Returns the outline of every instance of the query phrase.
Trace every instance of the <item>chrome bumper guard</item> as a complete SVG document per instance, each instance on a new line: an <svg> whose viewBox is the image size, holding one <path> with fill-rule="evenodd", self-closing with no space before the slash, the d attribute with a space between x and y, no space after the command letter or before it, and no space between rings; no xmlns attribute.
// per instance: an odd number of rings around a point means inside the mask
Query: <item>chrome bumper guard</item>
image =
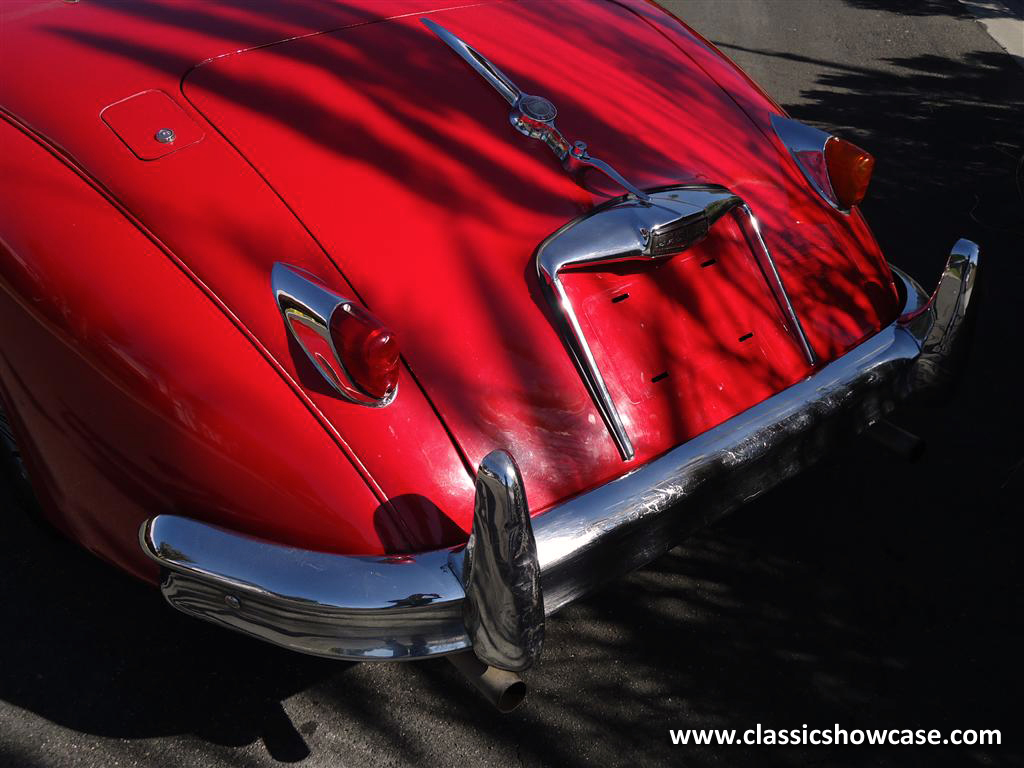
<svg viewBox="0 0 1024 768"><path fill-rule="evenodd" d="M161 566L163 595L174 608L300 652L349 660L408 660L472 649L488 665L520 672L539 657L546 616L604 583L653 560L691 532L812 464L837 439L870 426L910 395L944 393L962 364L979 262L978 246L962 239L954 247L935 292L929 297L911 278L894 269L904 295L904 311L894 323L805 380L623 476L530 519L519 469L505 451L489 453L479 468L473 533L467 546L409 556L349 556L311 552L260 540L180 516L161 515L146 521L139 534L143 550Z"/></svg>

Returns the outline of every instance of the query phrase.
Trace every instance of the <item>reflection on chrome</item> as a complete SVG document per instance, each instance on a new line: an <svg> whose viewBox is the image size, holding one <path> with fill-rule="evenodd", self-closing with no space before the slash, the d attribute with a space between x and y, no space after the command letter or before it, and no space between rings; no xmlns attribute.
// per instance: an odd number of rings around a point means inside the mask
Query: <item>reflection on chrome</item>
<svg viewBox="0 0 1024 768"><path fill-rule="evenodd" d="M811 186L825 202L834 209L844 214L849 214L849 210L840 206L837 200L827 173L824 155L825 147L829 140L833 138L830 134L796 120L779 115L772 115L770 119L773 128L779 139L787 149L800 171ZM815 169L809 162L809 158L818 158L820 168Z"/></svg>
<svg viewBox="0 0 1024 768"><path fill-rule="evenodd" d="M544 636L544 615L537 550L522 477L514 459L506 451L498 450L487 455L480 464L477 475L474 515L471 536L463 554L461 576L466 592L464 619L476 656L487 665L509 671L525 671L539 658Z"/></svg>
<svg viewBox="0 0 1024 768"><path fill-rule="evenodd" d="M374 398L359 387L343 364L335 346L330 330L332 314L340 308L345 309L353 301L332 291L319 282L317 278L301 269L278 262L274 265L271 276L272 292L291 335L323 377L334 390L353 403L370 407L384 407L391 404L397 395L397 385L382 398Z"/></svg>
<svg viewBox="0 0 1024 768"><path fill-rule="evenodd" d="M560 277L563 272L597 265L606 266L629 261L651 261L669 258L704 240L713 224L730 212L735 216L786 320L787 328L812 366L816 359L752 211L742 199L724 187L716 185L680 185L651 190L649 204L642 204L629 197L612 200L559 229L539 246L536 256L537 270L547 298L559 323L559 331L582 378L610 432L624 460L631 460L636 453Z"/></svg>
<svg viewBox="0 0 1024 768"><path fill-rule="evenodd" d="M551 150L562 164L563 168L580 183L582 172L589 168L596 169L610 178L634 197L646 203L650 201L647 194L626 179L608 163L590 155L586 142L578 141L570 143L555 125L557 110L553 103L544 97L525 93L492 62L462 40L431 19L422 18L421 22L439 37L505 99L512 108L509 118L513 126L523 135L543 141Z"/></svg>
<svg viewBox="0 0 1024 768"><path fill-rule="evenodd" d="M605 583L653 560L687 535L814 463L830 445L881 420L905 397L943 389L962 360L963 339L975 309L979 258L977 245L962 239L954 248L936 290L929 297L910 277L896 271L905 301L899 320L809 377L637 469L530 518L520 475L510 455L498 450L483 460L478 475L472 553L464 547L400 556L356 556L314 552L265 541L178 516L160 515L146 522L139 533L142 548L161 568L163 594L171 605L184 612L288 648L312 654L352 660L406 660L473 649L511 664L537 657L544 626L536 601L540 599L546 616Z"/></svg>
<svg viewBox="0 0 1024 768"><path fill-rule="evenodd" d="M972 315L968 313L977 282L980 254L979 247L970 240L960 239L953 247L938 285L926 305L928 331L922 343L921 354L911 367L914 388L926 390L939 398L947 394L962 369L969 339Z"/></svg>

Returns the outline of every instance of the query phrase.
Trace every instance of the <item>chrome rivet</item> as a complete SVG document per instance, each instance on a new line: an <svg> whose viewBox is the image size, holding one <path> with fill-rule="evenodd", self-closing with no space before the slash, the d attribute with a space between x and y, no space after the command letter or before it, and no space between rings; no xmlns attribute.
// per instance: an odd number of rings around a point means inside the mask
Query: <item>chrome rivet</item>
<svg viewBox="0 0 1024 768"><path fill-rule="evenodd" d="M239 598L237 596L228 594L230 595L225 595L224 600L227 605L231 608L235 610L240 609L241 605Z"/></svg>
<svg viewBox="0 0 1024 768"><path fill-rule="evenodd" d="M173 143L176 137L175 133L172 129L166 128L162 128L156 132L154 137L157 142L168 144Z"/></svg>

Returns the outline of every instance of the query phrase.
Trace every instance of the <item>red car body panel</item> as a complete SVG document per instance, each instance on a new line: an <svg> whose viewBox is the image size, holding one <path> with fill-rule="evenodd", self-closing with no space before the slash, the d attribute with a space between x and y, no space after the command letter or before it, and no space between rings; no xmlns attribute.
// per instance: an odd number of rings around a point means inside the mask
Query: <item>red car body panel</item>
<svg viewBox="0 0 1024 768"><path fill-rule="evenodd" d="M552 325L535 273L533 252L545 236L619 191L578 187L544 148L518 134L507 122L507 106L418 20L439 4L418 2L302 6L110 3L5 7L4 45L25 71L0 83L6 179L40 179L36 185L4 185L0 296L6 338L0 380L53 517L103 556L141 573L141 556L130 540L144 518L173 507L191 516L306 548L355 553L416 551L464 541L473 511L472 467L490 450L506 447L519 461L533 512L624 473L813 372L790 337L736 227L725 221L698 247L658 267L576 275L570 285L638 451L624 463ZM635 2L588 3L496 3L436 12L431 16L486 54L527 91L545 95L559 107L559 126L643 187L696 181L723 184L751 203L819 361L830 361L895 318L897 300L890 272L860 215L836 213L809 187L767 124L777 108L710 45L659 10ZM269 287L275 261L304 268L339 292L360 300L399 334L405 363L397 399L388 408L367 409L338 399L290 339ZM146 137L146 113L124 113L127 98L156 91L173 101L202 138L156 159L143 160L123 134ZM60 227L35 228L72 197ZM116 126L101 115L120 103Z"/></svg>
<svg viewBox="0 0 1024 768"><path fill-rule="evenodd" d="M0 373L7 412L17 414L36 489L49 516L82 544L138 574L152 575L155 569L138 547L137 527L156 510L200 510L205 517L286 542L373 549L381 539L402 547L406 542L358 473L281 377L270 374L266 361L238 329L164 253L93 188L32 139L8 125L0 123L0 176L20 183L0 185L0 226L5 234L0 261L0 322L4 335ZM34 234L17 226L19 221L48 221L47 227ZM316 519L318 540L307 526ZM51 216L56 203L62 215Z"/></svg>

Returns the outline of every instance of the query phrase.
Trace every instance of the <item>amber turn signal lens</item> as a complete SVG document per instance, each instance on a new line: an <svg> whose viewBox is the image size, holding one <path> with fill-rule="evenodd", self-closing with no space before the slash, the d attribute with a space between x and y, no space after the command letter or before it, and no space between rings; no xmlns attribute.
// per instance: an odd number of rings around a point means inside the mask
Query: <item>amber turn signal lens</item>
<svg viewBox="0 0 1024 768"><path fill-rule="evenodd" d="M848 141L833 136L825 144L825 158L832 189L840 207L847 209L859 204L865 198L875 163L873 156Z"/></svg>
<svg viewBox="0 0 1024 768"><path fill-rule="evenodd" d="M373 398L382 399L393 392L398 382L400 362L398 344L394 334L367 310L353 303L346 303L337 307L331 317L330 332L338 357L355 384Z"/></svg>

